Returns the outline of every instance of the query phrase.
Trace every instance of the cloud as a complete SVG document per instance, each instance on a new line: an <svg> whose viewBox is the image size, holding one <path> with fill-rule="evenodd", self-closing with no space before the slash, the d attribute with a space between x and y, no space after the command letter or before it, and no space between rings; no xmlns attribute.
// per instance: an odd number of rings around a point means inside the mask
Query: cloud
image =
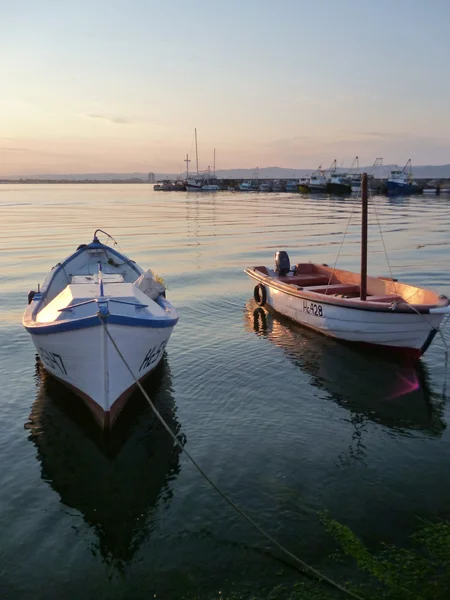
<svg viewBox="0 0 450 600"><path fill-rule="evenodd" d="M128 119L123 117L116 116L118 117L110 117L105 115L97 114L85 114L84 117L91 119L97 119L107 121L114 124L118 124L121 125L125 124L129 124L132 122Z"/></svg>
<svg viewBox="0 0 450 600"><path fill-rule="evenodd" d="M5 152L25 151L26 151L30 150L26 148L16 147L10 148L12 147L0 147L0 151Z"/></svg>
<svg viewBox="0 0 450 600"><path fill-rule="evenodd" d="M358 135L369 137L385 138L390 137L390 134L382 132L374 131L370 132L359 132Z"/></svg>
<svg viewBox="0 0 450 600"><path fill-rule="evenodd" d="M270 146L283 146L287 145L294 144L297 142L306 140L310 139L310 136L306 136L298 135L292 137L279 139L270 141L271 142L267 142L263 145Z"/></svg>

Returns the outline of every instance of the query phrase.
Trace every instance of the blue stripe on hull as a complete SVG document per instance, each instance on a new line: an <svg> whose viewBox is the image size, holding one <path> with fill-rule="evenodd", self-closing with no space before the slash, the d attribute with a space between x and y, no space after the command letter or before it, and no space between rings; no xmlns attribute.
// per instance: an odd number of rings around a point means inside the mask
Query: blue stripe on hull
<svg viewBox="0 0 450 600"><path fill-rule="evenodd" d="M98 315L77 319L70 321L65 321L60 323L44 324L36 324L31 326L24 324L25 329L30 333L34 335L45 335L59 333L98 326L101 325ZM149 319L130 317L119 315L111 315L104 317L105 323L133 327L156 328L163 328L174 327L178 321L178 318L156 317Z"/></svg>

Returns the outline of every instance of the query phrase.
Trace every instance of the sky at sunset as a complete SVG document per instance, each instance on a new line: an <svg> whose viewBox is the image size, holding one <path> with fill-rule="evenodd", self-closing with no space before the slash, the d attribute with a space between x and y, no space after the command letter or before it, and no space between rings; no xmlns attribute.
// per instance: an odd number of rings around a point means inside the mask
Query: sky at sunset
<svg viewBox="0 0 450 600"><path fill-rule="evenodd" d="M129 172L139 171L178 172L187 151L194 161L193 130L198 129L200 168L212 163L213 147L217 148L218 169L275 166L306 169L329 165L334 158L348 166L357 154L362 164L370 164L380 155L386 163L404 164L410 156L415 164L450 164L449 0L277 0L180 1L176 0L81 0L76 1L20 0L3 4L0 33L0 176L48 173Z"/></svg>

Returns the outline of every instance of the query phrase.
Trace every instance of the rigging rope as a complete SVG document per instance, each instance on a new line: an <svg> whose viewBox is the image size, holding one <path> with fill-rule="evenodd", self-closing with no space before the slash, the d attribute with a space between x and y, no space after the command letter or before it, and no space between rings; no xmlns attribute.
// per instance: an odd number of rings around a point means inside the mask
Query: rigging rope
<svg viewBox="0 0 450 600"><path fill-rule="evenodd" d="M346 237L349 226L353 216L356 204L356 200L358 200L361 196L361 186L356 196L353 201L352 211L345 230L335 261L333 267L332 271L330 274L327 285L327 291L330 284L335 271L338 260Z"/></svg>
<svg viewBox="0 0 450 600"><path fill-rule="evenodd" d="M292 553L263 529L245 512L230 499L214 482L205 472L172 431L153 403L140 382L136 377L112 336L102 315L98 313L99 319L107 335L122 361L132 377L137 386L147 401L155 415L179 448L187 457L198 471L217 493L237 512L264 537L290 558L293 560L299 570L312 574L319 580L327 583L344 594L357 600L363 600L359 595L347 589L312 567Z"/></svg>
<svg viewBox="0 0 450 600"><path fill-rule="evenodd" d="M396 283L394 280L393 274L386 247L384 237L382 231L375 200L369 187L369 196L375 213L378 226L382 243L384 250L389 270L390 276L394 284L394 292L397 293Z"/></svg>

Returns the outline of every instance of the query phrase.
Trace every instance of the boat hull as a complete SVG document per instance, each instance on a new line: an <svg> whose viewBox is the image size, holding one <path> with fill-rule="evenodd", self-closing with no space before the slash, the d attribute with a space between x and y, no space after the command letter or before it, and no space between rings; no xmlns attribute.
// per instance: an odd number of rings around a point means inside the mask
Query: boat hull
<svg viewBox="0 0 450 600"><path fill-rule="evenodd" d="M387 191L388 195L404 195L418 193L420 192L419 186L410 184L404 184L397 182L387 180Z"/></svg>
<svg viewBox="0 0 450 600"><path fill-rule="evenodd" d="M341 183L328 183L326 188L328 193L341 194L349 194L352 192L352 188L350 185Z"/></svg>
<svg viewBox="0 0 450 600"><path fill-rule="evenodd" d="M310 296L302 296L300 291L294 295L286 293L269 285L265 285L266 295L266 304L274 310L300 324L334 338L357 344L381 347L387 347L392 350L417 357L424 353L433 339L443 318L443 314L419 314L412 312L405 312L366 310L362 308L356 308L344 307L316 299L312 300Z"/></svg>
<svg viewBox="0 0 450 600"><path fill-rule="evenodd" d="M217 185L208 185L200 186L190 185L186 185L186 191L195 192L206 192L219 191L220 187Z"/></svg>
<svg viewBox="0 0 450 600"><path fill-rule="evenodd" d="M103 326L100 326L44 335L31 335L33 343L46 371L69 387L85 402L95 418L103 429L111 428L132 392L136 383L109 338ZM138 380L144 379L160 362L173 327L153 328L143 328L109 324L108 330Z"/></svg>

